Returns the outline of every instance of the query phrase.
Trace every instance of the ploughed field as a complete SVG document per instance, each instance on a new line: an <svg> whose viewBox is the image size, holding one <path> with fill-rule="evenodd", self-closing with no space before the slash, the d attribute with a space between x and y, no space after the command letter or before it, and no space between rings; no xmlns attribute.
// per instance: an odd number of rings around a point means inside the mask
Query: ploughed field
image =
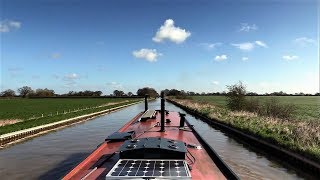
<svg viewBox="0 0 320 180"><path fill-rule="evenodd" d="M11 99L0 99L0 134L3 134L19 130L55 122L66 119L99 111L135 102L141 100L134 98L37 98L33 99L25 98L15 98Z"/></svg>
<svg viewBox="0 0 320 180"><path fill-rule="evenodd" d="M293 113L293 118L296 120L320 120L320 96L254 96L246 97L248 98L256 98L263 102L269 99L273 98L277 100L280 104L292 104L295 106L295 110ZM199 102L203 102L212 104L221 107L226 108L227 101L225 96L192 96L192 99Z"/></svg>

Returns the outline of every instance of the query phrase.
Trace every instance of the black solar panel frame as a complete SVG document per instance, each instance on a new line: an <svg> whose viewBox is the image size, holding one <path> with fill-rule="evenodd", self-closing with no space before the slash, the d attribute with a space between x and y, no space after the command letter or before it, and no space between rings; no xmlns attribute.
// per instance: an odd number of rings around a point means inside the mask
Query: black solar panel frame
<svg viewBox="0 0 320 180"><path fill-rule="evenodd" d="M147 178L156 179L191 179L191 175L189 169L185 160L167 159L120 159L109 172L106 176L106 179L149 179Z"/></svg>

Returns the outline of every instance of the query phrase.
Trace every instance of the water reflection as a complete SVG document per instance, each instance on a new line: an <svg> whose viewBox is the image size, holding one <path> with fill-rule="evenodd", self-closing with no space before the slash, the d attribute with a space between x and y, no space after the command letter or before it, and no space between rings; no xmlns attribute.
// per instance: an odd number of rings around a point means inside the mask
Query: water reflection
<svg viewBox="0 0 320 180"><path fill-rule="evenodd" d="M186 118L187 118L190 123L194 125L195 128L200 134L215 150L228 165L243 179L304 179L298 176L297 172L290 170L290 171L278 163L271 160L261 154L257 153L253 151L243 144L236 140L228 136L224 133L219 130L213 128L206 123L187 114ZM182 111L181 109L171 104L168 104L167 107L172 110L178 111ZM308 175L303 174L304 177ZM307 177L308 179L313 177Z"/></svg>

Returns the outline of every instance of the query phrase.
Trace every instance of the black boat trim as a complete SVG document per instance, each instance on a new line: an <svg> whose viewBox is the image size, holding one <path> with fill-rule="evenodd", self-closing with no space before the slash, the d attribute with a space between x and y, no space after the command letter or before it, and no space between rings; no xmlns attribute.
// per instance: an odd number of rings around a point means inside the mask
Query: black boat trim
<svg viewBox="0 0 320 180"><path fill-rule="evenodd" d="M285 166L305 171L307 173L317 176L319 176L320 168L320 163L319 163L308 157L305 157L297 153L271 143L256 136L251 134L247 134L229 125L224 123L216 118L209 118L202 115L194 110L187 107L169 99L167 101L178 107L182 109L188 113L214 127L218 128L224 132L226 132L231 135L235 138L239 139L243 143L256 148L267 155L271 154L275 157L277 157L273 159Z"/></svg>
<svg viewBox="0 0 320 180"><path fill-rule="evenodd" d="M227 179L231 179L231 180L235 179L238 180L240 179L233 171L220 157L217 153L202 137L194 128L193 125L190 124L186 118L185 122L193 132L201 144L202 146L207 152L211 158L215 163L217 166Z"/></svg>

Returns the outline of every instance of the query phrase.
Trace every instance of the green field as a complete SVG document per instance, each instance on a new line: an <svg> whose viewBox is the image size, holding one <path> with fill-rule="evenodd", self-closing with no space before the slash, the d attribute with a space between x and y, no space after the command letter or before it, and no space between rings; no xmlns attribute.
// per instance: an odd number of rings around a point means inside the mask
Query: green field
<svg viewBox="0 0 320 180"><path fill-rule="evenodd" d="M298 120L320 120L320 97L318 96L255 96L253 97L246 97L249 98L257 98L261 100L262 102L268 99L273 98L274 98L283 104L294 104L296 108L295 112L294 113L294 118ZM192 99L197 101L200 102L205 102L221 107L226 107L226 97L224 96L192 96Z"/></svg>
<svg viewBox="0 0 320 180"><path fill-rule="evenodd" d="M279 96L275 97L280 103L287 104L293 104L296 106L296 110L289 119L284 119L276 117L258 115L260 114L244 111L232 111L226 107L226 99L222 96L195 96L191 98L172 98L170 99L185 107L213 120L221 122L228 126L233 127L243 132L265 140L276 145L290 150L297 153L305 156L316 161L320 161L320 138L319 134L320 130L320 116L319 112L320 106L319 97L311 96L313 97L308 96L280 97ZM261 102L273 97L264 97L258 96L252 98L260 98Z"/></svg>
<svg viewBox="0 0 320 180"><path fill-rule="evenodd" d="M124 105L135 102L139 101L142 99L134 98L54 98L32 99L28 99L17 98L13 99L0 99L0 124L6 121L11 120L19 120L19 122L12 124L8 124L0 127L0 135L3 134L37 126L55 122L62 120L79 116L108 109L119 106Z"/></svg>
<svg viewBox="0 0 320 180"><path fill-rule="evenodd" d="M88 107L93 107L109 103L114 103L124 101L130 99L120 98L44 98L38 99L17 98L13 99L0 99L0 120L9 119L18 119L25 120L34 116L37 117L43 115L41 114L48 115L51 113L56 114L56 112L61 113L65 111L73 110L78 109L82 109Z"/></svg>

